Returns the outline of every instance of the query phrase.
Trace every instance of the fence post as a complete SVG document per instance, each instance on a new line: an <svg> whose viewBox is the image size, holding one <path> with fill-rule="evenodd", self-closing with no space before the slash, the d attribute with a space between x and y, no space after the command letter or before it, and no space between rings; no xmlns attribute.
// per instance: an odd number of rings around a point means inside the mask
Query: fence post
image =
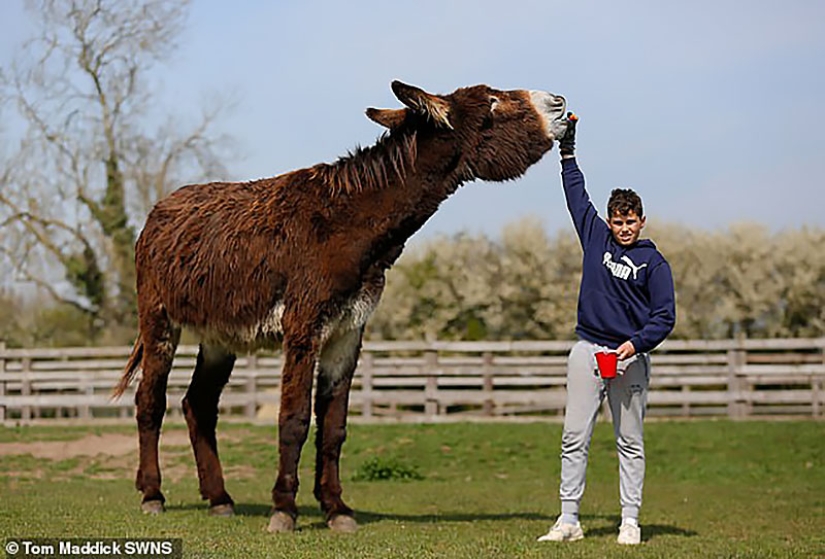
<svg viewBox="0 0 825 559"><path fill-rule="evenodd" d="M374 355L370 352L362 352L360 362L359 368L361 375L362 414L365 419L371 419L373 416L373 377Z"/></svg>
<svg viewBox="0 0 825 559"><path fill-rule="evenodd" d="M735 419L740 419L746 416L747 412L747 406L745 402L744 389L746 382L744 375L743 367L746 361L746 356L741 339L736 341L736 347L728 350L727 354L728 360L728 417Z"/></svg>
<svg viewBox="0 0 825 559"><path fill-rule="evenodd" d="M6 391L5 376L5 357L6 343L4 340L0 340L0 400L4 399ZM6 411L5 403L0 403L0 422L5 421Z"/></svg>
<svg viewBox="0 0 825 559"><path fill-rule="evenodd" d="M256 417L257 411L257 371L258 367L257 358L257 354L252 353L247 356L246 366L248 375L245 383L246 401L244 414L247 419L252 420Z"/></svg>
<svg viewBox="0 0 825 559"><path fill-rule="evenodd" d="M495 414L495 405L493 397L494 386L493 371L493 353L487 350L483 355L482 375L483 381L483 390L487 397L484 401L483 406L483 414L487 416L491 416Z"/></svg>
<svg viewBox="0 0 825 559"><path fill-rule="evenodd" d="M27 396L31 395L31 381L30 377L31 369L31 357L24 357L22 360L22 370L23 376L21 384L21 396ZM21 421L25 423L30 421L32 417L32 407L27 405L22 407L21 414Z"/></svg>
<svg viewBox="0 0 825 559"><path fill-rule="evenodd" d="M684 384L681 388L681 392L685 401L682 405L682 413L683 417L690 417L691 413L689 398L689 393L691 389L690 384Z"/></svg>
<svg viewBox="0 0 825 559"><path fill-rule="evenodd" d="M89 375L83 375L79 385L79 393L85 396L90 396L94 394L94 387ZM89 420L92 416L91 406L87 405L79 406L78 413L80 419ZM60 418L61 412L60 407L55 410L55 416ZM68 356L63 356L61 361L65 362L68 361Z"/></svg>
<svg viewBox="0 0 825 559"><path fill-rule="evenodd" d="M822 412L821 403L823 391L823 387L825 384L825 338L818 339L822 366L819 374L812 375L812 413L813 417L818 417Z"/></svg>
<svg viewBox="0 0 825 559"><path fill-rule="evenodd" d="M431 350L426 350L425 355L426 383L425 388L425 414L426 418L433 418L437 416L439 412L438 399L437 391L438 391L437 377L438 355L437 351Z"/></svg>
<svg viewBox="0 0 825 559"><path fill-rule="evenodd" d="M80 380L78 393L85 396L93 394L93 386L89 383L89 379L88 375L83 375ZM91 407L85 404L78 407L78 415L80 419L87 420L91 418ZM55 412L57 417L61 416L59 407Z"/></svg>

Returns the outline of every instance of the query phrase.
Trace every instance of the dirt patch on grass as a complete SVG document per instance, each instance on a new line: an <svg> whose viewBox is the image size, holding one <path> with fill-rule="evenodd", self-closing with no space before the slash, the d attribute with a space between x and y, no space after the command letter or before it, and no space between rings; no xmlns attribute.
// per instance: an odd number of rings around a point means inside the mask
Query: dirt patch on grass
<svg viewBox="0 0 825 559"><path fill-rule="evenodd" d="M104 434L102 435L88 435L80 439L69 441L45 441L0 443L0 456L27 455L52 460L62 460L85 456L92 457L100 455L115 457L136 454L138 449L137 435L119 434ZM188 432L175 430L161 435L161 447L170 446L189 446Z"/></svg>
<svg viewBox="0 0 825 559"><path fill-rule="evenodd" d="M26 456L54 462L56 466L50 466L42 462L26 471L16 469L0 472L3 478L38 479L48 474L52 480L69 479L73 476L81 476L94 479L120 479L132 476L138 460L138 440L136 434L116 433L89 434L75 440L16 442L0 443L0 457ZM187 431L177 429L162 433L160 460L164 478L170 481L178 481L187 477L197 476ZM253 477L255 470L250 465L228 466L226 474L233 478ZM243 431L232 431L224 434L219 434L219 440L228 443L252 438L250 433ZM57 466L67 461L73 461L67 466Z"/></svg>

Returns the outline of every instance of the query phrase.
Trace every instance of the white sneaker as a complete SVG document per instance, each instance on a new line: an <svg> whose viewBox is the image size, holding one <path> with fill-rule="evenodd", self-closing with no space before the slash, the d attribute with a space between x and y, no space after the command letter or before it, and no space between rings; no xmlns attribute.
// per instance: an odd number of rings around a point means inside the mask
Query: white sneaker
<svg viewBox="0 0 825 559"><path fill-rule="evenodd" d="M618 544L627 545L637 545L641 543L641 530L639 526L628 523L623 523L620 527L617 542Z"/></svg>
<svg viewBox="0 0 825 559"><path fill-rule="evenodd" d="M553 527L549 530L547 534L541 536L536 540L540 542L548 541L557 542L582 540L584 536L583 531L579 522L574 524L566 523L562 523L561 517L559 517Z"/></svg>

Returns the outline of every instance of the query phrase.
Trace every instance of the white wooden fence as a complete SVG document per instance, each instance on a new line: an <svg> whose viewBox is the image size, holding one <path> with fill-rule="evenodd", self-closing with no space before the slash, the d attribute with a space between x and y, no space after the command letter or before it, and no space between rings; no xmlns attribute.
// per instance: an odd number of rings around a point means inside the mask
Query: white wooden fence
<svg viewBox="0 0 825 559"><path fill-rule="evenodd" d="M421 342L371 342L364 345L350 398L351 421L408 421L425 422L503 418L559 418L563 414L565 395L565 365L571 341L480 342ZM735 418L763 416L805 416L822 418L825 413L825 339L794 339L699 341L668 341L654 352L648 414L655 416L725 416ZM13 423L127 418L133 416L134 385L120 400L113 400L110 393L120 377L131 348L8 349L0 341L0 422ZM240 356L220 402L222 416L250 420L275 421L279 399L280 354ZM197 346L179 347L167 388L171 419L180 419L180 404L196 361Z"/></svg>

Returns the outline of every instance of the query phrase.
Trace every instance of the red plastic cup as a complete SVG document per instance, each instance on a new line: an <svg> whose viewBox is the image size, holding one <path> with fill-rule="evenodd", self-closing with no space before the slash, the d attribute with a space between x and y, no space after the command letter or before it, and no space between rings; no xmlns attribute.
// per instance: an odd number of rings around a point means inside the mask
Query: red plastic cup
<svg viewBox="0 0 825 559"><path fill-rule="evenodd" d="M618 357L616 351L601 351L595 353L597 364L601 378L609 379L611 378L615 378L617 374L617 365Z"/></svg>

